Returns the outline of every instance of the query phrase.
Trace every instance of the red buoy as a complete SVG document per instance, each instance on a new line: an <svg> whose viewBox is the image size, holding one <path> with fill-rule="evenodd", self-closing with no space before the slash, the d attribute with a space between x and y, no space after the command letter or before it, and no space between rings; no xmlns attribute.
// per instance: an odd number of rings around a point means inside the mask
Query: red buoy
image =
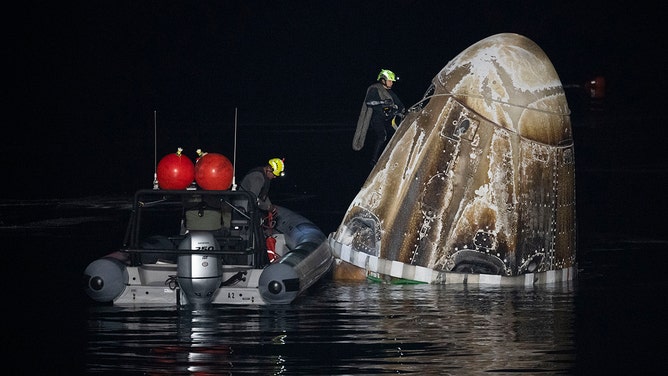
<svg viewBox="0 0 668 376"><path fill-rule="evenodd" d="M202 189L209 190L226 190L231 187L233 175L233 166L229 159L222 154L214 153L203 153L200 158L198 158L195 164L195 180Z"/></svg>
<svg viewBox="0 0 668 376"><path fill-rule="evenodd" d="M182 150L180 147L177 152L172 154L169 154L162 158L158 164L156 173L159 187L166 190L180 190L185 189L193 182L195 175L195 168L193 162L186 156L182 154Z"/></svg>

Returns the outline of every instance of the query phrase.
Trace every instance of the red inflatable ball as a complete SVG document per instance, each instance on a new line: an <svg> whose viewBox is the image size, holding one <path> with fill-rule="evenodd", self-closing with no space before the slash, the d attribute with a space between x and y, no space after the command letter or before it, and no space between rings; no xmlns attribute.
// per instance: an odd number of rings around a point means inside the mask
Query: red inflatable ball
<svg viewBox="0 0 668 376"><path fill-rule="evenodd" d="M162 158L158 164L156 173L159 187L166 190L180 190L185 189L194 181L195 173L195 167L192 161L186 156L181 154L183 149L179 148L177 153L169 154Z"/></svg>
<svg viewBox="0 0 668 376"><path fill-rule="evenodd" d="M195 164L195 181L202 189L209 190L226 190L230 188L232 184L233 174L233 166L229 159L221 154L215 153L205 153L199 158L197 160Z"/></svg>

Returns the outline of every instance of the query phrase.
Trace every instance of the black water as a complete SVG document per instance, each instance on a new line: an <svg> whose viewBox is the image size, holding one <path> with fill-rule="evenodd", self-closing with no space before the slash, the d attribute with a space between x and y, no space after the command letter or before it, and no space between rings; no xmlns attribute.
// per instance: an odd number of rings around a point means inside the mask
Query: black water
<svg viewBox="0 0 668 376"><path fill-rule="evenodd" d="M293 305L278 307L220 307L203 310L156 309L152 310L95 309L90 311L88 326L87 369L92 372L125 370L141 374L191 374L197 372L212 374L296 374L311 375L334 374L423 374L427 371L438 373L467 374L485 371L501 372L564 373L575 368L577 355L576 343L575 292L569 287L524 290L510 289L470 289L463 287L323 283Z"/></svg>
<svg viewBox="0 0 668 376"><path fill-rule="evenodd" d="M29 221L17 211L27 203L3 203L3 210L23 225L2 226L2 240L21 256L7 258L5 271L15 274L5 285L5 349L15 355L7 358L15 374L203 375L238 374L286 375L475 374L658 374L665 370L663 301L668 284L660 273L668 259L666 242L616 242L580 250L580 277L571 283L523 288L475 287L454 285L395 285L320 281L289 306L218 306L202 309L168 307L126 308L92 304L80 288L81 273L88 262L112 248L122 234L128 201L122 197L92 197L74 201L42 201L32 203L41 208L41 219Z"/></svg>
<svg viewBox="0 0 668 376"><path fill-rule="evenodd" d="M170 307L143 309L102 306L90 302L81 289L81 273L89 262L116 247L122 238L129 208L130 197L102 197L62 200L9 201L2 204L3 222L0 232L5 248L5 349L16 355L7 358L15 374L126 374L143 375L262 374L269 375L490 374L658 374L665 370L665 327L664 302L667 283L662 272L668 260L668 242L640 237L632 239L593 243L579 250L580 277L571 283L525 288L474 287L443 285L388 285L368 283L342 283L323 279L289 306L213 307L199 310Z"/></svg>
<svg viewBox="0 0 668 376"><path fill-rule="evenodd" d="M667 131L657 127L658 119L641 114L619 119L615 113L594 112L584 117L575 117L579 278L571 283L529 288L486 288L462 286L353 284L322 280L289 306L214 307L198 310L163 307L148 309L119 308L92 304L81 290L82 273L89 262L121 246L132 193L90 195L96 190L82 190L73 197L5 199L0 202L0 235L4 257L4 294L3 347L10 374L113 374L157 375L252 374L276 375L483 374L664 374L668 363L665 354L665 266L668 259L668 238L665 228L666 201L662 184L668 176L662 149L657 146ZM335 230L365 174L356 154L339 144L309 142L315 134L327 138L349 138L351 129L331 127L317 128L295 128L290 139L301 140L302 153L312 157L287 164L290 177L272 188L278 203L306 215L327 233ZM334 165L323 162L318 153L336 157ZM153 177L149 174L140 188L148 188Z"/></svg>

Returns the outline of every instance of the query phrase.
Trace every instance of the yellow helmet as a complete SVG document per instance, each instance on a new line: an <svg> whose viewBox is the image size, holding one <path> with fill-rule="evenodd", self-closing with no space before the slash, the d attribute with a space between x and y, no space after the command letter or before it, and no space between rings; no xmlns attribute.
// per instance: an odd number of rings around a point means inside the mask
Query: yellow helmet
<svg viewBox="0 0 668 376"><path fill-rule="evenodd" d="M378 74L377 81L379 81L382 79L393 81L398 81L399 79L400 78L396 77L395 73L390 70L386 69L381 69L380 73Z"/></svg>
<svg viewBox="0 0 668 376"><path fill-rule="evenodd" d="M272 171L275 176L283 176L285 175L284 170L284 160L282 159L277 158L273 158L268 161L269 166L271 166L273 170Z"/></svg>

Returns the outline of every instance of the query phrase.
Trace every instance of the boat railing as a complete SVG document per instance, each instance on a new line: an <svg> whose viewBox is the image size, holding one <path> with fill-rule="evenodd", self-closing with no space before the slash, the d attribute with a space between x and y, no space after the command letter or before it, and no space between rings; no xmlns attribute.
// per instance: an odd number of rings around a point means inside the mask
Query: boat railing
<svg viewBox="0 0 668 376"><path fill-rule="evenodd" d="M162 242L157 246L154 245L146 248L141 247L129 247L121 250L130 254L142 264L152 264L159 260L163 262L175 262L178 255L200 254L204 253L214 255L220 255L223 262L227 264L242 264L253 265L256 257L257 249L246 239L240 236L220 235L213 235L218 245L218 249L205 250L179 249L178 245L186 239L187 235L179 235L175 236L163 237L167 242Z"/></svg>

